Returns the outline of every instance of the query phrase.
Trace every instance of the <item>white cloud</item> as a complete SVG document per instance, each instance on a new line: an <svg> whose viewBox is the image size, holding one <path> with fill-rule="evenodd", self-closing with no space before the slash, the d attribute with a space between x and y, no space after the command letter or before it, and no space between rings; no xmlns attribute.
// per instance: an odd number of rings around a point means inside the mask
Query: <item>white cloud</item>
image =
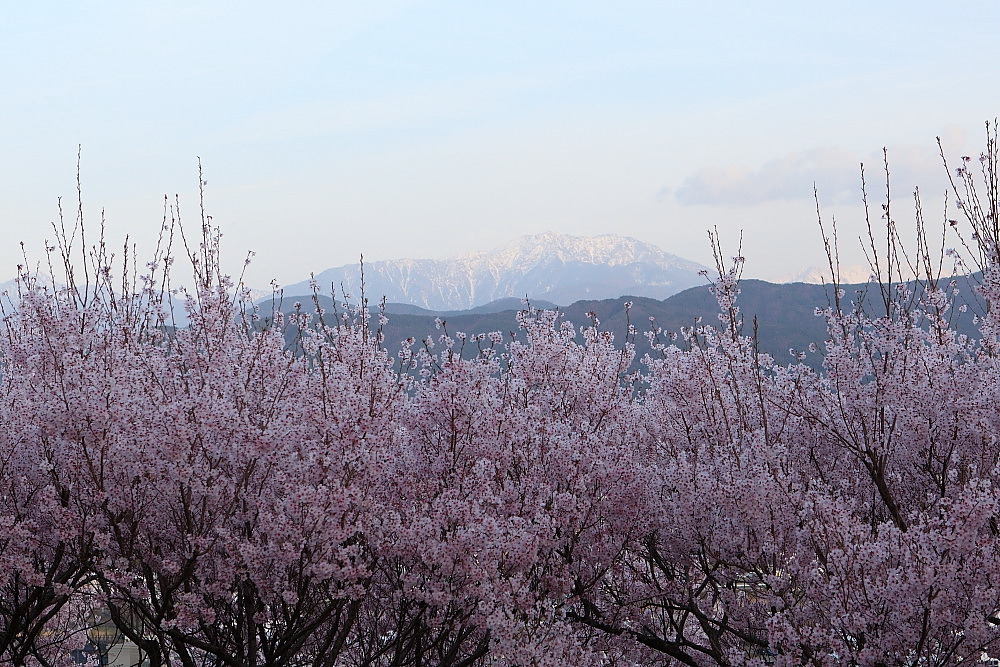
<svg viewBox="0 0 1000 667"><path fill-rule="evenodd" d="M861 198L860 163L865 164L865 178L870 200L878 201L884 191L885 177L883 156L881 150L862 157L837 148L811 148L770 160L755 169L740 165L723 165L704 168L687 177L675 192L676 201L683 205L707 205L746 206L769 202L811 199L816 185L821 203L834 204L859 202ZM926 147L896 146L888 148L890 179L896 197L913 192L913 187L936 188L945 176L935 145L929 142Z"/></svg>

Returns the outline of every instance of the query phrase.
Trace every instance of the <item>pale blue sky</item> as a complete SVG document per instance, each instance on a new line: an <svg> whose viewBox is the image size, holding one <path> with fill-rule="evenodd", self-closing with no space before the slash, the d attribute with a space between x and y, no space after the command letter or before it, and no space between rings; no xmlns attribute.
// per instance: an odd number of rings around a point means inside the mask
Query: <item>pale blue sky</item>
<svg viewBox="0 0 1000 667"><path fill-rule="evenodd" d="M837 217L845 237L861 231L857 165L890 147L897 201L904 203L918 183L936 211L943 185L933 137L941 134L955 154L979 150L983 122L1000 114L1000 2L833 2L576 2L165 2L19 3L6 8L0 23L0 155L0 278L13 274L21 240L40 250L59 197L73 198L76 146L82 143L85 210L94 221L104 207L110 235L149 239L158 227L164 193L178 193L192 222L197 204L196 155L205 163L208 208L222 227L233 272L248 248L257 252L250 283L293 282L332 266L367 258L438 257L499 245L522 234L549 230L590 235L609 231L631 235L697 261L711 261L705 230L716 224L732 246L742 230L750 275L776 279L822 261L810 190L816 180L825 212ZM845 240L847 261L860 261L854 242Z"/></svg>

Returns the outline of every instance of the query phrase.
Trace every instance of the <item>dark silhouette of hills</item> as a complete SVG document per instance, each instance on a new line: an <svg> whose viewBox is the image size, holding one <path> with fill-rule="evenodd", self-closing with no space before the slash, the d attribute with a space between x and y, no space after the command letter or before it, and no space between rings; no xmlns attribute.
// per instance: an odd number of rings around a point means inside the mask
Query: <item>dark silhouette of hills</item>
<svg viewBox="0 0 1000 667"><path fill-rule="evenodd" d="M832 287L805 283L777 284L748 279L741 282L738 303L743 321L743 335L753 335L755 327L760 349L782 364L794 361L789 350L806 351L813 342L822 349L827 336L825 319L815 313L833 301ZM611 299L579 301L557 310L579 329L590 324L589 312L596 315L602 329L611 331L619 342L625 339L630 321L638 331L635 342L640 356L650 349L643 333L651 329L650 317L665 332L677 332L698 323L718 325L719 308L709 285L689 289L662 300L645 297L627 296ZM437 329L435 320L440 317L451 337L461 331L469 335L499 331L506 337L518 334L517 313L523 306L518 299L502 299L470 310L437 312L406 304L386 304L388 323L383 326L386 347L392 352L403 340L411 337L419 341L429 336L435 338L444 332ZM984 311L973 291L974 277L959 277L957 281L956 303L968 304L967 312L952 311L953 327L972 337L978 337L973 316ZM844 308L858 302L871 315L885 314L878 284L844 285ZM295 301L301 302L303 309L314 310L312 296L284 298L282 310L288 313ZM327 297L320 297L320 306L330 313L334 302ZM805 361L816 367L821 361L821 354L810 354ZM538 308L553 308L552 304L541 301L530 304ZM623 305L628 301L633 303L628 313ZM373 317L372 326L378 326Z"/></svg>

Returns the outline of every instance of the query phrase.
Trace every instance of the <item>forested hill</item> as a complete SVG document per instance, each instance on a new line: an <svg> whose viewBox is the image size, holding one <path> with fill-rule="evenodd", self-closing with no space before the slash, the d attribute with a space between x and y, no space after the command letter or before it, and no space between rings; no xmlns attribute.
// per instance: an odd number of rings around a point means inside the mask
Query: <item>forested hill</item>
<svg viewBox="0 0 1000 667"><path fill-rule="evenodd" d="M743 334L752 335L755 325L761 351L769 353L780 363L792 361L789 350L806 351L813 342L821 348L827 336L825 319L816 315L816 310L832 303L833 295L831 286L800 283L778 284L749 279L741 282L741 292L737 301L743 321ZM682 327L690 327L701 317L704 324L716 324L719 310L714 296L707 285L689 289L663 300L625 295L614 299L578 301L558 310L579 329L590 322L589 312L595 314L602 328L615 334L617 341L624 339L630 321L639 332L636 342L640 355L649 349L644 334L651 326L650 318L665 332L679 332ZM522 303L516 299L505 299L472 310L436 312L407 304L386 304L388 323L382 327L387 347L392 350L404 339L412 337L418 340L439 335L435 320L441 318L452 337L459 332L471 334L499 331L506 335L518 332L517 313ZM975 337L974 314L983 310L974 297L971 278L958 278L956 304L968 304L965 311L953 310L954 326L962 333ZM844 304L854 303L863 299L867 313L877 316L882 307L878 285L844 285ZM282 311L289 312L296 301L312 309L311 296L285 296ZM332 301L324 296L319 303L329 312L332 308ZM550 302L530 302L535 308L554 308ZM819 358L811 354L811 365L818 365ZM632 302L632 308L626 313L625 302Z"/></svg>

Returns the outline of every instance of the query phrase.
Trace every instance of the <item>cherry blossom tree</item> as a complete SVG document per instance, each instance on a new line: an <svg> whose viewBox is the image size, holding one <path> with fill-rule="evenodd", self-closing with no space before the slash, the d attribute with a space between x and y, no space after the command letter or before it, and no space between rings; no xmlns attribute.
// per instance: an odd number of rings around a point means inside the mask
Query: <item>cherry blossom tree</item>
<svg viewBox="0 0 1000 667"><path fill-rule="evenodd" d="M566 613L577 596L597 584L641 525L647 466L639 452L629 448L638 406L631 400L633 379L622 377L631 360L631 347L615 348L612 338L592 327L583 331L583 342L577 342L572 325L558 323L554 313L524 312L520 323L527 339L500 348L500 334L473 341L486 346L469 360L458 357L453 340L442 335L443 351L436 356L425 349L417 361L426 372L407 414L408 450L396 458L408 473L398 493L410 510L397 527L395 570L404 576L399 609L431 619L420 631L429 644L451 646L465 635L470 658L490 647L491 657L515 664L579 664L594 659L593 648L579 641Z"/></svg>
<svg viewBox="0 0 1000 667"><path fill-rule="evenodd" d="M836 282L835 241L827 241L834 280L825 308L828 339L783 361L761 354L739 307L740 256L729 262L713 238L718 264L713 286L720 317L676 332L649 331L652 352L635 371L635 325L614 336L593 319L578 329L557 313L524 309L518 335L449 333L445 322L433 338L387 346L380 333L386 317L361 304L264 312L219 266L219 232L203 215L200 238L190 244L169 203L160 244L142 271L132 249L115 258L101 238L88 247L81 216L72 230L59 226L49 254L64 276L49 285L24 271L20 292L5 310L0 362L0 660L16 664L68 664L88 640L90 625L106 619L154 665L726 665L753 664L954 665L1000 651L1000 414L995 407L1000 378L1000 269L996 124L977 168L964 157L952 179L959 219L944 221L956 243L959 272L979 280L979 337L965 337L952 327L961 294L933 251L916 197L916 251L906 254L888 198L879 225L868 218L873 281L867 294L846 295ZM176 286L175 238L192 270L186 289ZM822 370L805 363L807 355L822 355Z"/></svg>
<svg viewBox="0 0 1000 667"><path fill-rule="evenodd" d="M893 259L873 268L885 313L874 314L836 294L833 305L821 313L830 325L822 374L794 364L782 367L755 352L752 339L739 336L736 272L721 269L716 289L721 311L719 327L698 326L682 334L686 349L666 347L651 365L651 388L644 399L656 446L667 455L660 460L662 502L654 511L663 521L610 586L614 595L599 601L584 622L600 627L618 599L625 602L620 620L606 628L685 664L736 664L751 661L821 664L954 664L996 649L998 638L997 538L995 348L991 341L992 306L983 320L983 341L967 340L948 327L954 287L929 270L913 284L900 279L898 239L886 204L886 233ZM995 194L964 206L984 259L980 294L989 307L995 302ZM996 143L981 158L986 192L995 192ZM977 192L968 169L958 171L967 193Z"/></svg>

